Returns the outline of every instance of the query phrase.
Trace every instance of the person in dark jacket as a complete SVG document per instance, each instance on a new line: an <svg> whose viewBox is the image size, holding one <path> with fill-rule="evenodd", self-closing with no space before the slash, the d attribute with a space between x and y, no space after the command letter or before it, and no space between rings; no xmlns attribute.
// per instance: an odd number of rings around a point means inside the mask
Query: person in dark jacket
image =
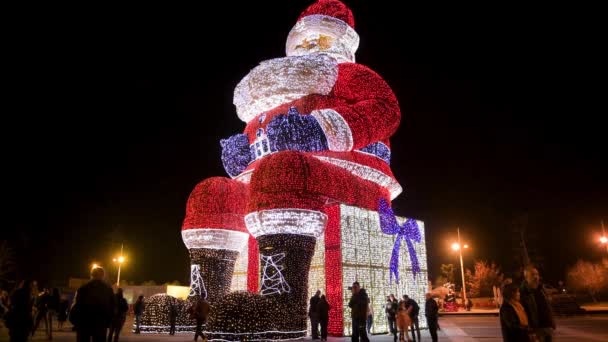
<svg viewBox="0 0 608 342"><path fill-rule="evenodd" d="M178 313L177 304L178 303L172 302L171 303L169 307L169 315L170 329L169 334L171 335L175 335L176 329L176 322Z"/></svg>
<svg viewBox="0 0 608 342"><path fill-rule="evenodd" d="M10 298L9 310L5 315L5 322L6 326L9 330L10 342L26 342L32 330L33 324L32 311L34 300L32 293L32 285L30 281L24 279L21 283L18 289L14 291Z"/></svg>
<svg viewBox="0 0 608 342"><path fill-rule="evenodd" d="M352 295L348 305L351 309L352 327L352 341L357 342L360 340L364 342L369 342L366 330L367 308L369 303L369 299L365 289L361 289L359 282L354 282L351 288Z"/></svg>
<svg viewBox="0 0 608 342"><path fill-rule="evenodd" d="M503 290L503 303L500 309L500 320L502 333L504 342L529 342L529 330L528 317L520 301L520 291L516 284L506 284Z"/></svg>
<svg viewBox="0 0 608 342"><path fill-rule="evenodd" d="M92 340L95 342L105 342L108 329L112 322L115 303L115 298L112 289L104 280L105 273L103 268L98 267L91 270L91 276L92 280L79 288L76 293L73 306L70 313L70 320L76 328L78 342L88 342Z"/></svg>
<svg viewBox="0 0 608 342"><path fill-rule="evenodd" d="M319 321L318 304L320 300L321 292L320 290L317 290L314 296L310 297L309 309L308 314L310 319L311 325L311 334L313 340L319 339Z"/></svg>
<svg viewBox="0 0 608 342"><path fill-rule="evenodd" d="M33 337L39 326L42 321L44 321L45 327L47 334L48 338L49 323L48 318L48 306L51 296L49 289L45 288L43 290L35 300L36 313L33 328L31 332L31 336Z"/></svg>
<svg viewBox="0 0 608 342"><path fill-rule="evenodd" d="M47 335L49 340L52 340L52 331L53 319L58 320L58 315L60 299L60 293L58 288L53 288L50 296L47 302L47 319L48 323L47 330Z"/></svg>
<svg viewBox="0 0 608 342"><path fill-rule="evenodd" d="M437 303L432 297L431 293L427 293L426 295L425 310L425 314L431 337L433 342L437 342L438 340L437 332L438 326L438 312L439 308Z"/></svg>
<svg viewBox="0 0 608 342"><path fill-rule="evenodd" d="M119 288L115 296L115 304L113 316L107 342L118 342L120 332L126 320L127 313L129 308L126 300L124 297L122 288Z"/></svg>
<svg viewBox="0 0 608 342"><path fill-rule="evenodd" d="M412 322L411 329L413 341L421 341L421 337L419 325L419 314L420 308L417 302L411 298L407 295L403 295L403 299L408 309L411 307L410 313L410 317ZM415 339L417 335L418 339Z"/></svg>
<svg viewBox="0 0 608 342"><path fill-rule="evenodd" d="M538 271L534 266L530 265L524 269L524 280L520 288L521 302L527 314L529 321L529 325L534 331L541 342L552 342L553 330L555 330L556 326L552 311L549 302L540 282L540 276Z"/></svg>
<svg viewBox="0 0 608 342"><path fill-rule="evenodd" d="M61 299L59 304L58 317L58 330L61 331L65 322L67 321L68 314L69 308L69 303L67 299Z"/></svg>
<svg viewBox="0 0 608 342"><path fill-rule="evenodd" d="M398 309L398 303L394 295L395 294L391 294L387 297L387 301L385 305L385 312L387 319L389 327L389 331L394 337L394 341L397 342L397 336L396 317Z"/></svg>
<svg viewBox="0 0 608 342"><path fill-rule="evenodd" d="M321 328L321 341L327 341L327 331L329 316L329 311L331 307L327 301L325 295L322 295L319 302L317 307L319 315L319 321Z"/></svg>
<svg viewBox="0 0 608 342"><path fill-rule="evenodd" d="M188 312L190 318L196 321L196 326L195 330L194 341L197 341L199 335L203 339L201 340L206 340L203 330L203 325L206 324L211 308L209 304L204 298L200 297L189 307Z"/></svg>
<svg viewBox="0 0 608 342"><path fill-rule="evenodd" d="M135 332L135 334L140 334L140 330L141 318L143 314L145 309L144 296L140 295L134 305L135 325L136 325Z"/></svg>

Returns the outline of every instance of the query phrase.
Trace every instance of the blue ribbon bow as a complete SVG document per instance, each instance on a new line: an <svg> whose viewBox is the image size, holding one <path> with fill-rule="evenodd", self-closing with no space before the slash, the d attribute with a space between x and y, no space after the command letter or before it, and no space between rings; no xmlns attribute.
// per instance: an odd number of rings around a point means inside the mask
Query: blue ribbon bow
<svg viewBox="0 0 608 342"><path fill-rule="evenodd" d="M378 208L380 219L380 226L383 233L391 235L397 235L393 249L390 262L390 281L392 284L392 279L394 274L397 285L399 282L399 270L398 266L399 260L399 252L402 239L406 241L410 258L412 265L412 271L415 279L417 273L421 271L415 249L412 241L421 242L421 236L418 225L416 220L412 219L408 219L403 225L399 225L392 209L386 200L380 199Z"/></svg>

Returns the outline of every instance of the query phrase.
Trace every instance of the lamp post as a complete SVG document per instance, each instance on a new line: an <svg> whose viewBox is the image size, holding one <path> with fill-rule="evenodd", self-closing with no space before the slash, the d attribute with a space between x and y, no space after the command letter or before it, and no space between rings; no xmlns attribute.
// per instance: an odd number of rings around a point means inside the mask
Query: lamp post
<svg viewBox="0 0 608 342"><path fill-rule="evenodd" d="M464 270L462 253L462 249L468 249L468 244L464 244L464 247L461 243L460 235L459 231L459 227L457 228L458 238L458 242L452 244L452 249L459 252L460 265L461 267L462 285L464 304L466 305L467 300L466 293L465 275Z"/></svg>
<svg viewBox="0 0 608 342"><path fill-rule="evenodd" d="M121 244L121 251L119 256L118 257L113 259L113 261L118 263L117 281L116 283L117 287L119 287L120 281L121 266L125 259L124 260L123 253L123 244Z"/></svg>
<svg viewBox="0 0 608 342"><path fill-rule="evenodd" d="M608 237L606 234L603 222L603 220L601 221L602 231L602 235L599 240L601 244L606 245L606 249L608 253Z"/></svg>

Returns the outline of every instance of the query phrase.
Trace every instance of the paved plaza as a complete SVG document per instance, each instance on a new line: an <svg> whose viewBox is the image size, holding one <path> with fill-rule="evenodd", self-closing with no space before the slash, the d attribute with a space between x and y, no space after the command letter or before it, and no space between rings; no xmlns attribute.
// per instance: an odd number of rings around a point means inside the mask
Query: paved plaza
<svg viewBox="0 0 608 342"><path fill-rule="evenodd" d="M440 323L442 329L439 333L439 341L463 342L474 341L495 342L502 341L498 317L486 315L470 316L441 316ZM555 341L573 342L588 341L608 341L608 314L595 314L593 315L559 318ZM127 342L134 341L164 341L179 342L192 341L192 334L179 334L174 336L162 335L136 335L128 331L121 337L121 341ZM75 341L75 334L71 332L55 332L53 342ZM370 340L381 342L392 342L392 338L387 335L373 335ZM5 328L0 328L0 341L8 341L7 333ZM328 341L333 342L350 341L350 338L338 338L330 337ZM45 341L43 334L38 334L32 341ZM430 341L430 337L427 331L423 331L423 341Z"/></svg>

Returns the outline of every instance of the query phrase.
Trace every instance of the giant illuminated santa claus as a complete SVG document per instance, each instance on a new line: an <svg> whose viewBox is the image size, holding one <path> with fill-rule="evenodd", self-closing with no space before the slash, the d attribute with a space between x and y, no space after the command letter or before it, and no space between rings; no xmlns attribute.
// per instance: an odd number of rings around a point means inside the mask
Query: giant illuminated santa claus
<svg viewBox="0 0 608 342"><path fill-rule="evenodd" d="M338 0L319 0L306 9L288 35L285 57L264 61L241 80L234 91L234 102L238 117L247 124L243 132L221 141L223 165L231 178L216 177L204 180L194 189L188 201L182 236L191 256L193 275L191 295L206 297L214 306L209 329L221 333L223 339L237 339L249 333L251 338L270 338L263 332L274 331L272 338L281 339L302 336L306 328L307 279L316 239L324 232L327 219L325 209L337 202L376 211L380 199L390 203L402 190L391 171L389 138L396 130L400 121L400 111L396 97L382 78L368 67L355 63L355 55L359 42L351 10ZM248 290L259 294L228 294L235 260L245 244L249 244ZM257 325L247 323L247 318L258 321ZM261 282L259 265L263 269Z"/></svg>

